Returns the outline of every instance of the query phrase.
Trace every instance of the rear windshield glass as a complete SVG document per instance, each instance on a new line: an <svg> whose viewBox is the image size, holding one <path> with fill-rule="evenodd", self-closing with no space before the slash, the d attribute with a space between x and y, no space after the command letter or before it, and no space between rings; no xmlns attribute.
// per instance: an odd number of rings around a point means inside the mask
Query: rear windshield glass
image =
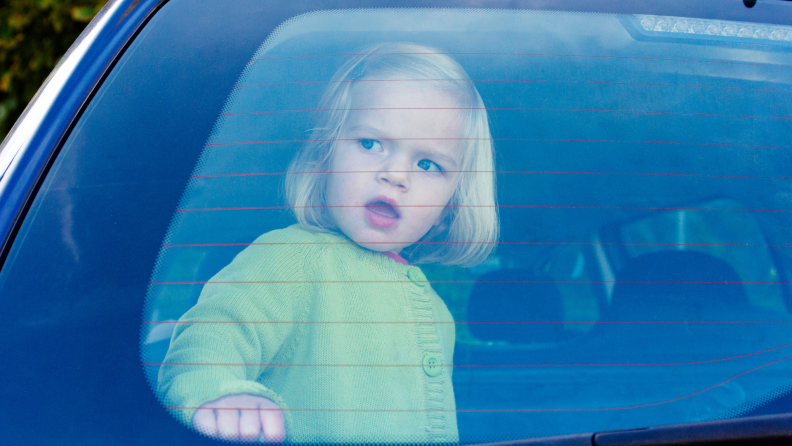
<svg viewBox="0 0 792 446"><path fill-rule="evenodd" d="M159 187L182 197L167 209L168 230L136 229L160 240L156 261L146 261L147 293L128 297L145 301L140 328L140 369L157 401L178 421L213 438L284 440L299 443L466 443L499 441L742 417L756 414L774 397L790 392L792 321L792 205L792 143L792 27L666 16L527 11L424 9L371 9L308 13L284 22L268 35L251 37L244 65L212 100L223 106L190 135L191 146L141 156L135 163L158 165L157 156L182 158L185 175L168 177L129 205L145 206L160 199ZM76 154L91 132L118 116L92 111L128 93L118 80L141 67L120 63L79 123L63 153ZM59 158L43 189L58 207L32 207L71 228L72 177L103 164L81 165ZM62 232L63 255L78 265L83 252L69 229ZM124 268L111 258L91 272ZM126 252L136 254L135 238L123 236ZM144 43L159 25L156 19L138 39ZM113 289L93 290L84 296L107 296ZM137 42L125 57L136 60ZM186 104L201 99L173 96ZM170 132L166 119L156 131Z"/></svg>
<svg viewBox="0 0 792 446"><path fill-rule="evenodd" d="M491 441L734 417L745 413L787 381L789 325L788 236L790 179L784 174L789 163L791 28L666 17L527 12L347 11L304 15L283 24L258 50L234 87L199 160L166 237L149 291L143 350L146 372L164 404L187 422L223 395L247 393L273 400L284 410L288 437L298 441Z"/></svg>

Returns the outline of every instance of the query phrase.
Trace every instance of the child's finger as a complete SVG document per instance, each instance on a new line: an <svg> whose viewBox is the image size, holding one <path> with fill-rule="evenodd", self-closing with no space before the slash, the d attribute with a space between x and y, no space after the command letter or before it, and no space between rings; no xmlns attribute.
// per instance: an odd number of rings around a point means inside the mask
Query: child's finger
<svg viewBox="0 0 792 446"><path fill-rule="evenodd" d="M239 410L236 408L229 408L225 409L217 409L217 430L220 437L226 439L237 439L239 435Z"/></svg>
<svg viewBox="0 0 792 446"><path fill-rule="evenodd" d="M256 407L246 410L240 410L239 427L239 435L242 440L248 441L257 439L261 430L260 416Z"/></svg>
<svg viewBox="0 0 792 446"><path fill-rule="evenodd" d="M261 404L260 417L264 437L267 442L282 442L286 437L283 413L275 403L270 401L267 401Z"/></svg>
<svg viewBox="0 0 792 446"><path fill-rule="evenodd" d="M195 428L204 435L211 436L215 436L217 432L217 428L214 410L210 409L198 409L193 416L192 420Z"/></svg>

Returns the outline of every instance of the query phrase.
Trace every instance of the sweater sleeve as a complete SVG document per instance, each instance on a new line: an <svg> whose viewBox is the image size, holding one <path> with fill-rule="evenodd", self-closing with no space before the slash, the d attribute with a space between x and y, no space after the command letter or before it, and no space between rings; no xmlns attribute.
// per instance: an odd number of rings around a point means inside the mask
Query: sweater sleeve
<svg viewBox="0 0 792 446"><path fill-rule="evenodd" d="M180 319L174 331L168 352L159 373L158 392L164 403L188 426L197 407L226 395L245 393L269 398L285 410L288 404L272 389L265 387L259 378L267 373L267 365L276 361L288 361L299 324L282 323L304 319L310 298L305 291L305 267L306 253L276 237L282 243L268 244L273 238L269 233L259 238L255 244L242 251L235 259L204 286L197 304ZM289 420L288 411L284 411L288 430Z"/></svg>

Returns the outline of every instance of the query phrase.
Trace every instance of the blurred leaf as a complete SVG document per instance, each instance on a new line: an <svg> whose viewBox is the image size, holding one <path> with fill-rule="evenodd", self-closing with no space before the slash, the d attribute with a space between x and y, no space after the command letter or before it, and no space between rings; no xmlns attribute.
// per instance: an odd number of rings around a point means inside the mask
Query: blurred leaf
<svg viewBox="0 0 792 446"><path fill-rule="evenodd" d="M27 104L62 56L90 21L103 6L107 0L3 0L0 4L0 138L4 138Z"/></svg>
<svg viewBox="0 0 792 446"><path fill-rule="evenodd" d="M14 29L20 29L26 25L29 21L28 18L20 14L12 14L8 20L8 27L13 30Z"/></svg>
<svg viewBox="0 0 792 446"><path fill-rule="evenodd" d="M11 74L9 71L8 73L4 73L0 78L0 91L4 92L8 92L10 87ZM8 111L7 109L5 115L7 115Z"/></svg>
<svg viewBox="0 0 792 446"><path fill-rule="evenodd" d="M76 7L71 9L71 16L73 20L81 22L88 22L95 16L94 8L88 7Z"/></svg>

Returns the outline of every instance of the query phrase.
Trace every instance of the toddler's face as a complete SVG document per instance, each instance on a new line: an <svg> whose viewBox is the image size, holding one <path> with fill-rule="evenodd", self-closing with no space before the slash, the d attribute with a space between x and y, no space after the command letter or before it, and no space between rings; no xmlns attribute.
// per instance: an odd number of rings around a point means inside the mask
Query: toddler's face
<svg viewBox="0 0 792 446"><path fill-rule="evenodd" d="M447 92L425 85L431 82L398 81L392 82L361 82L353 87L352 111L340 133L331 162L326 194L326 201L334 221L344 234L358 244L374 251L399 251L419 240L438 222L456 187L464 143L461 139L459 104Z"/></svg>

